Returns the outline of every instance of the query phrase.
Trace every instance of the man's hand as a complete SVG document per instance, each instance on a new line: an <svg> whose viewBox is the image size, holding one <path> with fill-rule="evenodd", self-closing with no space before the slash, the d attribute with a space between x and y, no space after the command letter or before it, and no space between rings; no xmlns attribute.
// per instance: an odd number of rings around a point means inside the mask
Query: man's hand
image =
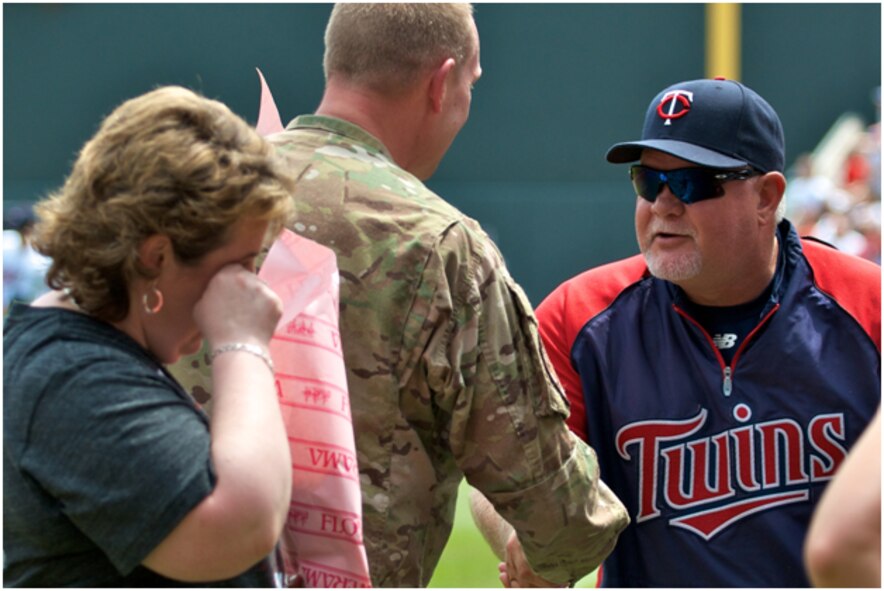
<svg viewBox="0 0 884 591"><path fill-rule="evenodd" d="M512 532L506 544L505 561L499 564L500 580L504 587L513 588L536 587L544 588L563 587L568 586L553 583L535 574L528 563L516 534Z"/></svg>

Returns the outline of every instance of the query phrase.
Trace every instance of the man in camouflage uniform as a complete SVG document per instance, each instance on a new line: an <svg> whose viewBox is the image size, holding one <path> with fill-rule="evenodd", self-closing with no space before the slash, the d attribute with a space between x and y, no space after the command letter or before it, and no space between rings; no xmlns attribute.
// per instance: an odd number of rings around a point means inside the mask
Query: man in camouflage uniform
<svg viewBox="0 0 884 591"><path fill-rule="evenodd" d="M269 138L287 158L298 180L294 231L335 251L340 272L340 323L363 493L364 537L374 586L419 586L428 584L451 530L459 482L464 474L514 528L535 572L556 583L572 582L594 569L607 556L628 520L624 508L600 480L594 452L571 434L565 423L568 410L564 395L543 353L532 308L518 285L510 277L498 249L476 223L426 188L421 181L431 175L468 116L472 85L480 76L478 36L469 4L344 4L335 6L326 33L326 90L316 114L297 117L280 133Z"/></svg>

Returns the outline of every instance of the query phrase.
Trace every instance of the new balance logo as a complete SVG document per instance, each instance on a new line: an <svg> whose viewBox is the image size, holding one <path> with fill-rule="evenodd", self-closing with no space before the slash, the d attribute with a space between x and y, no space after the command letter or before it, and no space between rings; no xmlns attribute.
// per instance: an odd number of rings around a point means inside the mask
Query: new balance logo
<svg viewBox="0 0 884 591"><path fill-rule="evenodd" d="M737 339L737 335L732 333L726 333L724 334L717 334L712 338L715 344L718 349L729 349L734 347L736 343Z"/></svg>

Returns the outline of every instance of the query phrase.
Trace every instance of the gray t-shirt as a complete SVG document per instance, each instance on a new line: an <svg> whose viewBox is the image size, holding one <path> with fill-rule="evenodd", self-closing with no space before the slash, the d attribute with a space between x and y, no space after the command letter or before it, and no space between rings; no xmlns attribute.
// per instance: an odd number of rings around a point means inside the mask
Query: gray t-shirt
<svg viewBox="0 0 884 591"><path fill-rule="evenodd" d="M4 450L3 482L4 580L5 586L184 586L140 566L142 561L215 486L215 474L210 459L210 440L207 418L157 361L128 336L110 325L79 313L53 308L36 308L15 304L4 326L3 392ZM268 560L262 561L241 576L211 585L273 586Z"/></svg>

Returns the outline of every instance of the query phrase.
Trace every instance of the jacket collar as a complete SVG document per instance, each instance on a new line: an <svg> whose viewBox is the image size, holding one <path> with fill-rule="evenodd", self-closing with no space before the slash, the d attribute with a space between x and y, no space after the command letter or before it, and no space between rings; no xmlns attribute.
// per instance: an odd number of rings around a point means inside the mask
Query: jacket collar
<svg viewBox="0 0 884 591"><path fill-rule="evenodd" d="M362 128L355 124L345 120L333 117L318 115L302 115L295 118L286 126L286 130L305 129L315 129L344 137L353 142L361 144L372 152L381 154L391 162L394 162L392 156L382 142L377 138Z"/></svg>

